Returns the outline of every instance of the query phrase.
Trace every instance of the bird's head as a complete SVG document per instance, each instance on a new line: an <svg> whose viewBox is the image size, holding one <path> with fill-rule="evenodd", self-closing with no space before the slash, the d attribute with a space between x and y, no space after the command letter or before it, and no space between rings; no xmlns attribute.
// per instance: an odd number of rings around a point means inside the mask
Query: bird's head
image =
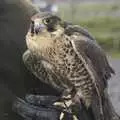
<svg viewBox="0 0 120 120"><path fill-rule="evenodd" d="M28 49L30 49L31 51L35 50L34 51L46 48L52 45L55 39L60 38L64 33L64 24L63 24L64 22L58 17L49 13L44 13L42 14L38 14L32 17L31 19L31 23L30 28L26 36L26 41Z"/></svg>

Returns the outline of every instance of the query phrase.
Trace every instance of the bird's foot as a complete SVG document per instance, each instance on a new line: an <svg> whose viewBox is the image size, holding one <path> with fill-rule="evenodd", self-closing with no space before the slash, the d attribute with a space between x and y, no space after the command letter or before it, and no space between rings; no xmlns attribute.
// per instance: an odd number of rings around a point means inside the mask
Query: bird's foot
<svg viewBox="0 0 120 120"><path fill-rule="evenodd" d="M72 99L72 103L75 104L81 104L82 100L82 97L77 94L76 93Z"/></svg>
<svg viewBox="0 0 120 120"><path fill-rule="evenodd" d="M56 106L64 108L64 111L68 113L72 113L70 107L70 106L72 103L71 99L66 98L64 99L62 98L61 100L54 103L54 106Z"/></svg>
<svg viewBox="0 0 120 120"><path fill-rule="evenodd" d="M72 120L78 120L77 116L73 114L73 111L71 106L72 104L72 100L66 100L67 98L64 100L66 101L57 102L53 104L56 106L60 106L64 107L63 113L62 111L60 115L60 120L69 120L67 119Z"/></svg>
<svg viewBox="0 0 120 120"><path fill-rule="evenodd" d="M82 105L85 105L86 109L87 107L88 109L91 104L91 98L90 100L89 95L86 99L81 93L80 95L80 91L79 94L77 93L73 96L72 100L72 104L80 104L78 105L82 107Z"/></svg>

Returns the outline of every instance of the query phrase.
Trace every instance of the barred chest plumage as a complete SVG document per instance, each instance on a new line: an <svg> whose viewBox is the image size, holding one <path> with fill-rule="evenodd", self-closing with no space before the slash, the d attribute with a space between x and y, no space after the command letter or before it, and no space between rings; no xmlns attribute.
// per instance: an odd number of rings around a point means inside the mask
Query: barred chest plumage
<svg viewBox="0 0 120 120"><path fill-rule="evenodd" d="M55 71L58 71L61 75L66 77L66 78L72 82L73 86L75 86L75 87L78 91L79 89L83 92L84 96L88 97L87 96L87 94L90 98L92 92L93 84L92 85L92 80L86 68L85 67L84 63L80 59L75 52L69 39L69 37L63 36L63 39L59 39L58 41L58 39L54 41L54 45L53 48L49 48L47 51L46 56L49 58L47 58L49 62L50 63L51 63Z"/></svg>

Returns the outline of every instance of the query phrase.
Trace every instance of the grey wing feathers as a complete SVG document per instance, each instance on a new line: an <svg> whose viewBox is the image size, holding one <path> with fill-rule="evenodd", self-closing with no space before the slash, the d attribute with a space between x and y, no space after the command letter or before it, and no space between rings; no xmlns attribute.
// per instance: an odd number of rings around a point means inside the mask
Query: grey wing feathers
<svg viewBox="0 0 120 120"><path fill-rule="evenodd" d="M72 31L71 34L68 35L74 35L75 32L81 33L80 34L78 38L79 39L75 39L74 41L76 46L76 50L77 48L78 52L83 53L85 57L86 57L90 60L93 65L94 68L97 73L97 74L101 81L104 86L104 88L107 87L107 81L111 76L111 75L115 73L111 66L109 64L106 56L104 52L96 42L96 40L85 30L80 27L72 26L74 27L69 27L65 30L68 30L65 32ZM83 35L85 37L82 37ZM80 39L81 36L82 38Z"/></svg>
<svg viewBox="0 0 120 120"><path fill-rule="evenodd" d="M42 61L45 61L41 58L40 57L38 61L35 57L34 57L28 49L23 55L23 61L28 70L32 72L38 79L44 83L48 84L52 86L54 88L59 92L63 91L66 86L64 86L61 82L62 79L64 79L63 76L58 76L53 70L48 67L45 67Z"/></svg>
<svg viewBox="0 0 120 120"><path fill-rule="evenodd" d="M47 79L47 75L46 75L47 73L46 72L44 66L42 64L39 64L39 66L36 66L36 62L38 61L33 57L33 55L31 55L31 52L28 50L23 54L23 61L28 70L31 71L38 78L43 81L43 80L45 81L44 79ZM41 72L38 71L41 70ZM39 74L37 72L39 72ZM46 77L44 77L45 75ZM39 67L39 69L38 68ZM37 64L38 65L38 64Z"/></svg>
<svg viewBox="0 0 120 120"><path fill-rule="evenodd" d="M106 56L104 52L96 42L96 40L92 38L90 34L86 31L81 32L82 30L80 27L80 31L73 29L72 33L70 34L72 43L74 43L74 46L77 51L77 54L80 54L82 56L86 63L89 68L89 69L93 76L94 80L93 79L95 90L94 88L94 92L98 94L94 94L93 93L93 98L92 98L94 102L93 102L91 106L95 119L98 120L108 120L109 118L111 119L113 119L109 117L108 119L107 118L104 113L108 110L105 107L105 105L103 105L106 101L103 100L105 95L104 93L105 89L107 86L107 81L111 76L111 74L114 74L114 71L109 64ZM108 109L110 108L109 106ZM77 29L79 29L78 27ZM74 29L74 26L73 27ZM79 34L76 34L77 33Z"/></svg>
<svg viewBox="0 0 120 120"><path fill-rule="evenodd" d="M70 35L75 34L73 33L77 32L83 35L84 36L88 37L90 40L95 40L95 38L85 29L77 25L71 25L69 23L65 29L65 34Z"/></svg>

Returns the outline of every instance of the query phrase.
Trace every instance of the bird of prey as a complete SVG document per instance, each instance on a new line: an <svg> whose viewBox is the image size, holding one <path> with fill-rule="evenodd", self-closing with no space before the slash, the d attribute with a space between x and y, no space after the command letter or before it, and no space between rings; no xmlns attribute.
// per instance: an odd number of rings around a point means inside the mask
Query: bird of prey
<svg viewBox="0 0 120 120"><path fill-rule="evenodd" d="M109 111L109 107L106 107L107 103L110 107L111 106L108 102L106 95L105 89L107 88L107 80L114 74L114 70L112 68L109 64L106 56L104 52L93 37L86 30L79 26L70 24L64 21L59 17L50 13L42 13L34 15L31 19L31 23L30 28L26 36L26 42L28 49L23 56L23 60L27 68L37 77L43 82L48 84L53 87L58 91L61 92L61 97L66 96L70 96L74 104L80 103L84 104L87 109L92 108L93 113L95 117L95 120L113 120L113 118L106 117L104 114ZM105 98L107 101L106 103Z"/></svg>

